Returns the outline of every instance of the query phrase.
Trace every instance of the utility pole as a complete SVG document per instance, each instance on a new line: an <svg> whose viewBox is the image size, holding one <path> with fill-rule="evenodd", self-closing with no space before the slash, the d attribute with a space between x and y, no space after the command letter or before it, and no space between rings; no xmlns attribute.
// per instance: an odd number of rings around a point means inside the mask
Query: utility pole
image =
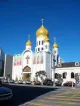
<svg viewBox="0 0 80 106"><path fill-rule="evenodd" d="M55 56L53 54L53 64L52 71L52 75L53 87L55 87L55 65L56 59L55 61Z"/></svg>

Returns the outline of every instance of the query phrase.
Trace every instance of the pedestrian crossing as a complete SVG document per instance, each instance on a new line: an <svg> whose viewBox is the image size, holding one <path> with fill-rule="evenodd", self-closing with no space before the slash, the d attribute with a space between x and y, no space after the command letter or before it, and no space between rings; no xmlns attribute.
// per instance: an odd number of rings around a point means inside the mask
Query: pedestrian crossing
<svg viewBox="0 0 80 106"><path fill-rule="evenodd" d="M64 92L62 91L63 92L58 92L58 94L56 90L55 92L56 92L55 96L54 93L51 94L47 96L42 97L42 98L37 99L34 101L29 102L29 105L27 106L80 106L80 89L79 88L77 89L68 90Z"/></svg>

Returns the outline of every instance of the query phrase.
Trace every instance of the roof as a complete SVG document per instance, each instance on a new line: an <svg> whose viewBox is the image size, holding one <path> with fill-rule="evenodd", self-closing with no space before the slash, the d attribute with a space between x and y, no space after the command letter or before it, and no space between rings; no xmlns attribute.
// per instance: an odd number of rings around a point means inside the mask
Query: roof
<svg viewBox="0 0 80 106"><path fill-rule="evenodd" d="M74 67L80 67L80 62L65 62L67 63L62 63L57 65L56 68L61 68Z"/></svg>

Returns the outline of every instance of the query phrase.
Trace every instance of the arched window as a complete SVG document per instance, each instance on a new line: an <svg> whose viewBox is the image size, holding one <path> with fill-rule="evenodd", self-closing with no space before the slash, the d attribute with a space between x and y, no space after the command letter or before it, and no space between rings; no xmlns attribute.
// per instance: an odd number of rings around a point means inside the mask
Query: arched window
<svg viewBox="0 0 80 106"><path fill-rule="evenodd" d="M57 75L59 74L55 73L55 77L57 80Z"/></svg>
<svg viewBox="0 0 80 106"><path fill-rule="evenodd" d="M43 42L42 40L42 44L43 46Z"/></svg>
<svg viewBox="0 0 80 106"><path fill-rule="evenodd" d="M38 53L40 50L40 48L38 48Z"/></svg>
<svg viewBox="0 0 80 106"><path fill-rule="evenodd" d="M63 78L66 78L67 74L65 71L63 74Z"/></svg>
<svg viewBox="0 0 80 106"><path fill-rule="evenodd" d="M40 42L39 40L39 44L40 46Z"/></svg>
<svg viewBox="0 0 80 106"><path fill-rule="evenodd" d="M42 49L43 51L43 46Z"/></svg>
<svg viewBox="0 0 80 106"><path fill-rule="evenodd" d="M71 76L71 78L74 78L74 73L72 71Z"/></svg>

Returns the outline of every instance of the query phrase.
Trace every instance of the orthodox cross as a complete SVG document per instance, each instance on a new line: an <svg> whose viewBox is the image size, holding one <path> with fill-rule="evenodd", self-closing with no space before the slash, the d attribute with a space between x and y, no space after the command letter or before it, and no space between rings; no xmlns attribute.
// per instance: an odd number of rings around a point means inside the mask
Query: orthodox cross
<svg viewBox="0 0 80 106"><path fill-rule="evenodd" d="M27 65L29 62L30 57L28 56L26 57L27 61Z"/></svg>
<svg viewBox="0 0 80 106"><path fill-rule="evenodd" d="M43 24L44 19L42 17L41 22L42 20L42 26Z"/></svg>
<svg viewBox="0 0 80 106"><path fill-rule="evenodd" d="M56 43L56 37L54 37L54 43Z"/></svg>
<svg viewBox="0 0 80 106"><path fill-rule="evenodd" d="M30 39L30 34L28 34L28 39Z"/></svg>

